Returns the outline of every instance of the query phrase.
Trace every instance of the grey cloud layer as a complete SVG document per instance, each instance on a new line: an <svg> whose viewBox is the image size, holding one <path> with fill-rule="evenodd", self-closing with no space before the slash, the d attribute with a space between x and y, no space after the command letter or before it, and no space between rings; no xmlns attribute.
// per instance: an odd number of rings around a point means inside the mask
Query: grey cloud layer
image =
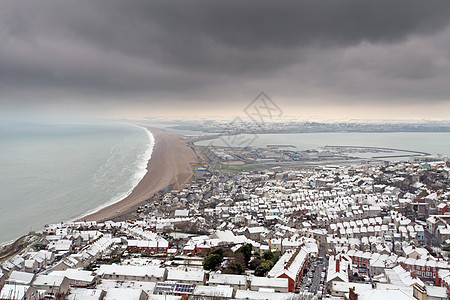
<svg viewBox="0 0 450 300"><path fill-rule="evenodd" d="M150 99L164 95L174 99L198 99L200 95L209 100L219 93L225 93L231 89L246 92L246 86L258 90L273 90L290 98L301 91L329 95L338 92L341 98L362 95L368 99L410 101L426 97L430 100L445 101L450 91L446 83L450 77L447 30L450 22L450 1L399 1L326 0L295 1L237 0L218 1L210 0L176 1L112 0L102 1L82 0L72 1L50 0L8 0L0 2L0 101L40 99L77 98L83 100L98 97L122 97L130 99L146 97Z"/></svg>

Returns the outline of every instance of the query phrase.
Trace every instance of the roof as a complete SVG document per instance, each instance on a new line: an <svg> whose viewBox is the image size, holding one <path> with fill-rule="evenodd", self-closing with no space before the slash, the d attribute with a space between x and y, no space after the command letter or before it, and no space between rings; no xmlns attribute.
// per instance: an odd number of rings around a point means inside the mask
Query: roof
<svg viewBox="0 0 450 300"><path fill-rule="evenodd" d="M427 296L430 297L443 298L447 298L447 291L445 287L431 286L426 286Z"/></svg>
<svg viewBox="0 0 450 300"><path fill-rule="evenodd" d="M251 279L251 286L275 288L288 288L288 279L286 278L274 278L262 277L252 276Z"/></svg>
<svg viewBox="0 0 450 300"><path fill-rule="evenodd" d="M348 275L347 270L350 266L351 268L351 263L352 262L337 258L339 259L339 271L337 271L337 265L334 256L330 256L329 263L327 271L327 277L326 281L328 282L338 280L346 282L348 282Z"/></svg>
<svg viewBox="0 0 450 300"><path fill-rule="evenodd" d="M152 277L162 278L165 273L165 269L157 267L149 266L141 266L119 265L101 265L99 269L95 272L100 276L107 274L111 275L134 276L143 277L147 276L148 277Z"/></svg>
<svg viewBox="0 0 450 300"><path fill-rule="evenodd" d="M7 281L12 283L21 284L30 285L32 281L34 278L34 274L32 273L23 272L19 271L13 271L10 275L9 279Z"/></svg>
<svg viewBox="0 0 450 300"><path fill-rule="evenodd" d="M75 288L71 288L70 293L69 297L68 295L68 300L76 300L80 299L87 300L97 300L101 299L101 295L103 291L104 290L98 289L93 289Z"/></svg>
<svg viewBox="0 0 450 300"><path fill-rule="evenodd" d="M352 282L345 282L333 281L332 284L332 288L334 291L338 291L346 293L349 291L349 288L355 288L356 293L368 290L372 290L373 289L371 284L358 283Z"/></svg>
<svg viewBox="0 0 450 300"><path fill-rule="evenodd" d="M173 291L173 293L178 294L192 294L195 288L195 285L191 284L181 283L177 283L174 288Z"/></svg>
<svg viewBox="0 0 450 300"><path fill-rule="evenodd" d="M258 227L249 227L246 229L250 232L248 233L261 233L265 231L266 230L265 227L260 226Z"/></svg>
<svg viewBox="0 0 450 300"><path fill-rule="evenodd" d="M374 289L376 290L371 290L359 292L358 295L358 300L384 300L388 299L403 300L415 300L415 298L411 296L400 290L382 290Z"/></svg>
<svg viewBox="0 0 450 300"><path fill-rule="evenodd" d="M158 282L155 287L154 292L157 293L172 293L172 292L175 287L175 283L173 282Z"/></svg>
<svg viewBox="0 0 450 300"><path fill-rule="evenodd" d="M237 290L235 296L236 299L244 299L265 300L272 300L270 299L284 300L293 299L293 298L295 294L291 293L281 293L263 292L247 290Z"/></svg>
<svg viewBox="0 0 450 300"><path fill-rule="evenodd" d="M185 217L189 216L189 210L175 210L174 216L177 217Z"/></svg>
<svg viewBox="0 0 450 300"><path fill-rule="evenodd" d="M226 274L210 273L209 278L209 283L219 284L232 285L241 285L245 286L246 284L246 277L243 275Z"/></svg>
<svg viewBox="0 0 450 300"><path fill-rule="evenodd" d="M412 278L411 274L410 272L405 270L401 266L397 266L392 269L385 269L385 273L388 278L390 283L397 286L411 286L415 284L416 283L422 286L424 285L422 281L420 279L416 278L417 279Z"/></svg>
<svg viewBox="0 0 450 300"><path fill-rule="evenodd" d="M204 277L204 271L186 271L171 269L168 270L167 280L182 281L203 281Z"/></svg>
<svg viewBox="0 0 450 300"><path fill-rule="evenodd" d="M288 275L291 279L295 279L297 275L303 266L307 258L308 253L303 247L300 249L287 251L278 261L268 273L268 277L276 278L284 274Z"/></svg>
<svg viewBox="0 0 450 300"><path fill-rule="evenodd" d="M60 276L64 276L71 280L89 282L89 283L94 281L96 276L92 276L92 272L88 271L72 269L68 269L64 271L54 271L49 274L50 275Z"/></svg>
<svg viewBox="0 0 450 300"><path fill-rule="evenodd" d="M61 286L61 285L66 277L65 276L47 275L38 275L33 283L33 286L53 286L57 287Z"/></svg>
<svg viewBox="0 0 450 300"><path fill-rule="evenodd" d="M122 299L132 300L136 299L137 300L141 299L141 294L144 293L142 290L136 289L118 288L115 288L113 289L108 289L105 297L104 300L124 300Z"/></svg>
<svg viewBox="0 0 450 300"><path fill-rule="evenodd" d="M157 295L151 294L153 295L148 295L148 300L182 300L182 296L166 295Z"/></svg>
<svg viewBox="0 0 450 300"><path fill-rule="evenodd" d="M198 285L200 286L196 286L194 291L193 294L197 296L207 296L216 297L214 298L220 297L231 298L233 293L233 288L230 286L223 285L215 286L206 286Z"/></svg>
<svg viewBox="0 0 450 300"><path fill-rule="evenodd" d="M220 241L229 242L235 243L235 236L233 232L229 230L225 230L227 231L217 231L213 234L216 238L222 240Z"/></svg>
<svg viewBox="0 0 450 300"><path fill-rule="evenodd" d="M26 285L15 285L8 284L4 285L0 292L0 299L22 299L30 287ZM12 295L15 298L11 298Z"/></svg>
<svg viewBox="0 0 450 300"><path fill-rule="evenodd" d="M97 289L105 290L106 291L111 289L120 288L135 289L142 290L148 294L153 294L154 290L155 290L156 282L142 281L128 281L114 280L102 279L100 283L98 284L97 285Z"/></svg>

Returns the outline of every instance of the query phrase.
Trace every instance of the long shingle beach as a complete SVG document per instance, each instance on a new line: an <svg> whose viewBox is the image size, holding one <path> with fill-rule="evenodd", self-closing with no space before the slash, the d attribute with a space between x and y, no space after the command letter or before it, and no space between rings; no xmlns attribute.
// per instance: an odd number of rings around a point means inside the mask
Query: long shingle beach
<svg viewBox="0 0 450 300"><path fill-rule="evenodd" d="M144 177L128 197L118 202L86 216L80 219L88 221L101 221L111 219L148 199L158 191L174 183L174 188L181 188L191 177L193 173L192 166L196 161L195 153L183 142L182 136L176 133L156 128L149 128L155 139L155 143L152 155L147 166L148 171Z"/></svg>

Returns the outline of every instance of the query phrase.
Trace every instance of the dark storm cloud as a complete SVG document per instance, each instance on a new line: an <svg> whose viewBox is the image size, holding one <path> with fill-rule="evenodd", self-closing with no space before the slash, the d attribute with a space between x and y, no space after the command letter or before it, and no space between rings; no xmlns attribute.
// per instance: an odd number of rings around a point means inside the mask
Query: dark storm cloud
<svg viewBox="0 0 450 300"><path fill-rule="evenodd" d="M256 89L282 89L286 94L299 92L296 88L309 89L308 83L345 94L370 92L375 99L379 89L384 90L380 95L410 98L410 92L405 86L410 81L424 80L418 85L431 98L441 99L450 91L441 84L450 76L447 65L439 64L445 54L434 51L446 46L446 40L436 42L419 54L407 54L417 46L406 47L386 53L383 49L407 44L416 38L424 43L436 41L424 39L447 29L450 22L450 2L402 0L394 1L332 0L286 1L246 0L216 1L212 0L174 1L114 0L100 1L84 0L72 1L50 0L6 0L0 4L0 99L27 99L32 95L44 98L58 97L63 94L85 98L129 95L131 100L133 96L170 94L172 98L195 99L201 89L206 93L243 88L249 82L257 86L259 80L267 85ZM352 49L352 60L342 51L346 49ZM377 57L371 65L372 58L364 54L368 51Z"/></svg>

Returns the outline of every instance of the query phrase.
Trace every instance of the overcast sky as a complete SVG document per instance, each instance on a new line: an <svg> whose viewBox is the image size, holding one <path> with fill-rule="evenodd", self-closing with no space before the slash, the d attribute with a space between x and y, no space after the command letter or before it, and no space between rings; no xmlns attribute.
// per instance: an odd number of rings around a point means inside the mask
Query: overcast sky
<svg viewBox="0 0 450 300"><path fill-rule="evenodd" d="M265 91L286 114L306 119L450 119L450 1L378 0L312 0L308 1L224 0L161 1L143 0L1 0L0 8L0 115L4 117L33 115L41 117L52 115L95 117L136 117L164 115L210 116L225 115L241 115L244 108L261 91Z"/></svg>

